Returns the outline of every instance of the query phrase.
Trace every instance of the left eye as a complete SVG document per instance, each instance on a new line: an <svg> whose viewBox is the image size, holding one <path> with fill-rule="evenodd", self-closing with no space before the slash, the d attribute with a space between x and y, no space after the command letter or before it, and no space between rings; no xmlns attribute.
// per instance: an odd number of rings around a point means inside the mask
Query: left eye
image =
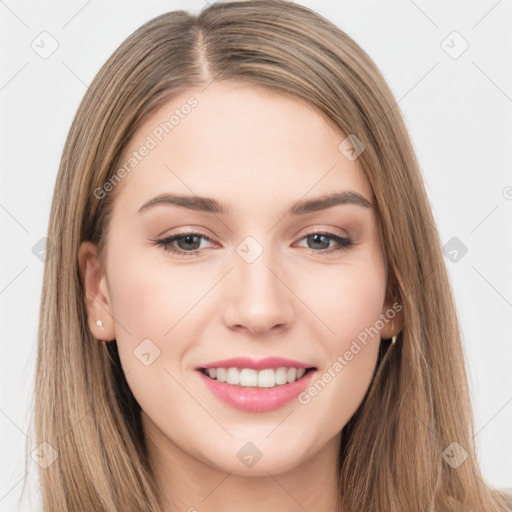
<svg viewBox="0 0 512 512"><path fill-rule="evenodd" d="M182 234L175 235L152 241L157 245L162 246L165 250L176 254L187 255L198 255L202 239L212 242L210 238L200 233L190 232ZM325 254L340 250L345 250L355 244L350 238L344 237L334 233L321 231L318 231L305 236L300 240L311 240L314 247L308 247L312 252ZM328 250L329 246L332 241L336 242L337 246ZM317 247L319 245L324 247Z"/></svg>
<svg viewBox="0 0 512 512"><path fill-rule="evenodd" d="M323 245L327 244L328 247L330 245L330 241L334 241L339 246L332 248L328 251L320 251L326 253L330 253L334 251L341 250L345 250L352 246L354 243L350 238L344 237L334 233L318 231L305 236L303 239L311 239L314 246L318 244ZM313 252L319 252L318 250Z"/></svg>

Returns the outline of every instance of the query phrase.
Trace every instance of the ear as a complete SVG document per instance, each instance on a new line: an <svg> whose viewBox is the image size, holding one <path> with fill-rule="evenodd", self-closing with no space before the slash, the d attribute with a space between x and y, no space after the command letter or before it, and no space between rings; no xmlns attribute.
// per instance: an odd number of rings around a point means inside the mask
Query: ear
<svg viewBox="0 0 512 512"><path fill-rule="evenodd" d="M397 335L402 331L403 325L403 305L396 299L387 294L383 308L381 312L381 317L384 323L384 327L380 330L380 335L382 339L389 339Z"/></svg>
<svg viewBox="0 0 512 512"><path fill-rule="evenodd" d="M106 341L110 341L115 339L115 327L113 319L113 312L105 274L98 255L97 246L89 241L81 243L78 254L78 259L82 284L84 291L84 299L87 311L89 328L96 339ZM98 325L97 321L101 321L102 326Z"/></svg>

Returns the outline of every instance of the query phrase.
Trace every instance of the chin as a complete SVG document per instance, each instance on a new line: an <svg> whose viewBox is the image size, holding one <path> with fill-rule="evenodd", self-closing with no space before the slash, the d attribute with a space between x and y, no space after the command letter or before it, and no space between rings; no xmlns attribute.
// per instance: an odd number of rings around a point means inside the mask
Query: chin
<svg viewBox="0 0 512 512"><path fill-rule="evenodd" d="M230 442L230 447L221 449L224 453L221 457L219 453L213 454L213 461L210 455L206 462L210 465L225 472L240 476L268 476L269 473L275 475L293 470L303 462L303 458L297 452L297 450L277 450L278 446L272 446L272 443L268 443L266 448L258 448L258 443L244 442L240 443L236 442Z"/></svg>

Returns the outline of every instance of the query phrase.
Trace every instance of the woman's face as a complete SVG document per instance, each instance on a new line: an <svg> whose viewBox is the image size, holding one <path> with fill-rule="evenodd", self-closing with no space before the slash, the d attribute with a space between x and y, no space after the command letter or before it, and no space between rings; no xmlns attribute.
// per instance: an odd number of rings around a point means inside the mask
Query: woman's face
<svg viewBox="0 0 512 512"><path fill-rule="evenodd" d="M116 193L103 274L87 278L89 322L95 336L106 340L116 338L125 378L142 409L144 429L161 454L185 454L193 459L235 474L263 474L286 471L319 454L335 454L340 431L361 404L376 366L380 337L390 337L390 322L379 321L392 305L385 302L386 275L375 209L364 204L372 202L371 188L355 154L346 151L346 137L309 106L290 97L233 82L213 83L204 90L191 90L172 99L141 126L123 154L117 175L122 181L107 185L96 194ZM214 381L199 369L211 366L243 369L211 373L234 384L241 376L244 386ZM95 251L85 242L79 255L82 269ZM346 198L342 203L316 201L334 193ZM294 384L297 374L293 368L313 368ZM267 361L258 366L263 358L282 358L289 361ZM246 357L253 361L221 361ZM94 323L101 318L103 331Z"/></svg>

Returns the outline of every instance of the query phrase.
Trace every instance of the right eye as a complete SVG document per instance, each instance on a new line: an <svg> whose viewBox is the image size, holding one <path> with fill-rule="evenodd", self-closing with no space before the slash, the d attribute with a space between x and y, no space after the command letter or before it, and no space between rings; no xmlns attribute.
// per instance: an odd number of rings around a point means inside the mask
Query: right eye
<svg viewBox="0 0 512 512"><path fill-rule="evenodd" d="M167 251L181 255L198 255L200 248L200 240L203 239L211 242L211 239L202 233L192 232L187 232L165 237L161 239L153 240L155 244L163 247ZM175 244L179 246L177 248ZM192 250L185 250L190 249Z"/></svg>

